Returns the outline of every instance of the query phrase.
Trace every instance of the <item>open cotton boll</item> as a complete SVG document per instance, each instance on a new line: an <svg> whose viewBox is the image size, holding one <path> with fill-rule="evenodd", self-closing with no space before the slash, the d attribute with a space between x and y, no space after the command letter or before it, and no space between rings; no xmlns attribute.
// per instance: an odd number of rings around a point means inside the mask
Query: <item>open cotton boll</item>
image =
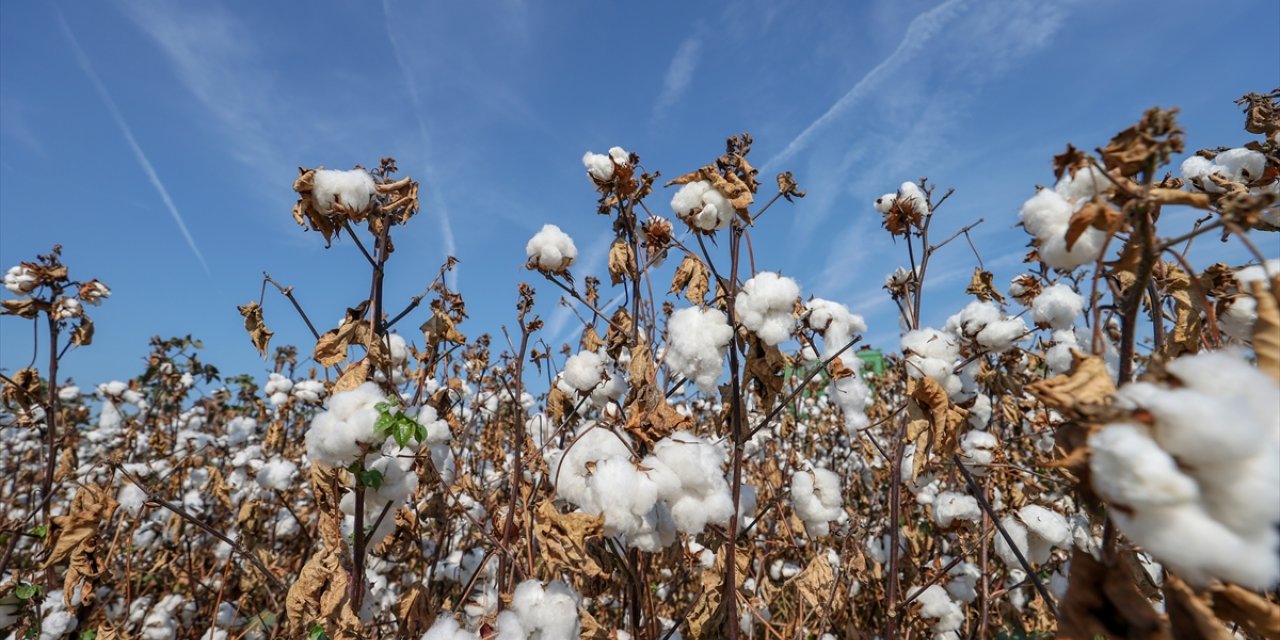
<svg viewBox="0 0 1280 640"><path fill-rule="evenodd" d="M748 330L754 332L768 345L775 346L787 340L791 335L794 323L792 314L799 295L799 287L793 279L771 272L761 272L743 284L735 300L734 308L738 318Z"/></svg>
<svg viewBox="0 0 1280 640"><path fill-rule="evenodd" d="M849 518L844 510L839 476L826 469L814 468L810 470L798 471L792 475L790 486L792 505L797 517L804 522L806 530L811 537L824 536L830 533L830 522L842 523Z"/></svg>
<svg viewBox="0 0 1280 640"><path fill-rule="evenodd" d="M884 214L889 212L893 207L897 200L898 194L895 192L885 194L875 200L873 205L877 212Z"/></svg>
<svg viewBox="0 0 1280 640"><path fill-rule="evenodd" d="M547 224L529 240L526 246L526 254L530 265L540 270L551 273L562 273L572 265L578 254L575 242L556 225Z"/></svg>
<svg viewBox="0 0 1280 640"><path fill-rule="evenodd" d="M965 615L960 605L953 601L944 587L940 585L934 584L920 592L918 588L912 590L912 594L921 605L920 616L937 620L933 628L937 638L944 638L951 637L964 625Z"/></svg>
<svg viewBox="0 0 1280 640"><path fill-rule="evenodd" d="M1012 547L1004 536L997 532L993 537L994 541L994 550L997 555L1009 569L1020 569L1022 566L1013 550L1015 548L1030 562L1028 555L1028 533L1026 528L1014 514L1007 514L999 521L1013 543Z"/></svg>
<svg viewBox="0 0 1280 640"><path fill-rule="evenodd" d="M1104 172L1095 166L1089 165L1074 172L1065 172L1054 187L1054 191L1070 201L1088 200L1112 190L1114 185Z"/></svg>
<svg viewBox="0 0 1280 640"><path fill-rule="evenodd" d="M1051 236L1044 238L1038 248L1038 253L1041 259L1050 267L1059 270L1068 271L1084 265L1096 262L1101 253L1106 240L1106 233L1102 230L1091 227L1086 229L1075 241L1073 245L1068 250L1065 233Z"/></svg>
<svg viewBox="0 0 1280 640"><path fill-rule="evenodd" d="M697 230L710 231L727 227L736 213L730 201L708 181L702 180L688 183L682 186L673 197L671 206L678 217Z"/></svg>
<svg viewBox="0 0 1280 640"><path fill-rule="evenodd" d="M341 170L321 169L314 172L312 198L317 209L323 214L331 214L335 204L339 203L356 212L364 211L369 208L376 192L376 185L371 175L363 169Z"/></svg>
<svg viewBox="0 0 1280 640"><path fill-rule="evenodd" d="M630 459L630 449L620 436L605 428L590 422L583 425L576 440L566 451L548 450L546 457L552 480L558 497L580 507L589 514L598 514L601 508L588 488L588 464L595 465L604 459L615 458Z"/></svg>
<svg viewBox="0 0 1280 640"><path fill-rule="evenodd" d="M1071 328L1075 320L1082 312L1084 304L1084 298L1070 287L1063 284L1055 284L1044 289L1032 302L1032 319L1038 325L1047 326L1053 329L1065 330Z"/></svg>
<svg viewBox="0 0 1280 640"><path fill-rule="evenodd" d="M854 314L843 304L820 298L812 298L805 306L804 320L808 327L822 335L824 340L824 354L833 354L850 342L855 334L867 332L867 326L862 316Z"/></svg>
<svg viewBox="0 0 1280 640"><path fill-rule="evenodd" d="M536 638L542 640L578 640L580 627L578 608L581 597L568 585L559 581L552 581L544 587L538 580L528 580L519 584L512 595L511 608L519 619L519 626L527 638Z"/></svg>
<svg viewBox="0 0 1280 640"><path fill-rule="evenodd" d="M965 520L978 523L981 519L982 512L976 499L972 496L954 492L943 492L938 494L933 503L933 513L935 522L942 528L948 528L955 520Z"/></svg>
<svg viewBox="0 0 1280 640"><path fill-rule="evenodd" d="M910 182L903 182L900 186L897 195L897 202L908 204L913 207L916 211L922 215L928 214L929 210L928 205L928 200L925 193L916 183Z"/></svg>
<svg viewBox="0 0 1280 640"><path fill-rule="evenodd" d="M420 640L478 640L478 635L470 632L460 626L457 620L450 614L443 613L435 618L437 619Z"/></svg>
<svg viewBox="0 0 1280 640"><path fill-rule="evenodd" d="M987 465L991 464L998 441L994 435L988 432L980 430L972 430L965 433L960 440L961 450L960 457L962 462L975 475L980 476L985 475Z"/></svg>
<svg viewBox="0 0 1280 640"><path fill-rule="evenodd" d="M1089 438L1091 475L1095 491L1106 501L1130 508L1138 508L1184 504L1193 501L1198 495L1198 488L1194 480L1179 470L1176 461L1155 443L1140 424L1110 423Z"/></svg>
<svg viewBox="0 0 1280 640"><path fill-rule="evenodd" d="M38 281L34 271L30 268L23 265L17 265L8 269L4 277L4 287L16 295L28 295L36 288Z"/></svg>
<svg viewBox="0 0 1280 640"><path fill-rule="evenodd" d="M1186 189L1193 191L1204 191L1214 193L1224 192L1223 188L1213 183L1208 176L1222 171L1222 167L1216 166L1212 160L1198 155L1194 155L1184 160L1180 166L1180 173L1185 182Z"/></svg>
<svg viewBox="0 0 1280 640"><path fill-rule="evenodd" d="M1234 182L1247 183L1261 178L1265 170L1266 164L1266 158L1264 154L1254 150L1243 148L1233 148L1218 154L1214 160L1214 164L1222 168L1222 174Z"/></svg>
<svg viewBox="0 0 1280 640"><path fill-rule="evenodd" d="M614 172L614 161L609 155L599 154L588 151L582 156L582 161L590 176L601 182L606 182L612 179Z"/></svg>
<svg viewBox="0 0 1280 640"><path fill-rule="evenodd" d="M1037 238L1044 238L1054 235L1064 234L1073 213L1073 205L1058 192L1048 189L1042 189L1024 203L1020 211L1020 219L1026 231Z"/></svg>
<svg viewBox="0 0 1280 640"><path fill-rule="evenodd" d="M582 351L566 359L564 370L564 380L574 389L585 392L591 390L599 383L604 372L603 359L598 353L589 351Z"/></svg>
<svg viewBox="0 0 1280 640"><path fill-rule="evenodd" d="M1257 532L1255 536L1243 537L1210 516L1195 503L1142 509L1131 514L1118 511L1111 512L1120 531L1194 587L1207 587L1214 578L1233 582L1250 589L1264 590L1274 587L1280 579L1280 556L1277 552L1280 536L1274 528Z"/></svg>
<svg viewBox="0 0 1280 640"><path fill-rule="evenodd" d="M619 166L626 166L630 164L630 155L626 150L619 146L614 146L609 149L608 154L612 161Z"/></svg>
<svg viewBox="0 0 1280 640"><path fill-rule="evenodd" d="M1025 322L1020 318L1007 318L998 306L992 302L972 301L962 311L950 317L944 326L946 330L974 341L981 347L992 352L999 353L1007 350L1026 335L1027 329Z"/></svg>
<svg viewBox="0 0 1280 640"><path fill-rule="evenodd" d="M1050 559L1052 547L1069 547L1072 541L1070 528L1066 520L1062 515L1035 504L1028 504L1019 509L1018 516L1026 527L1028 545L1026 554L1028 561L1034 564L1040 564Z"/></svg>
<svg viewBox="0 0 1280 640"><path fill-rule="evenodd" d="M668 504L677 527L682 532L694 534L701 533L707 523L725 524L733 514L732 495L722 469L728 457L722 446L684 431L678 431L654 445L653 455L670 469L679 480L679 492L673 492L668 484L660 496Z"/></svg>
<svg viewBox="0 0 1280 640"><path fill-rule="evenodd" d="M257 472L256 481L263 489L272 489L285 492L292 484L298 470L297 465L291 461L277 457L273 457L264 464Z"/></svg>
<svg viewBox="0 0 1280 640"><path fill-rule="evenodd" d="M379 416L376 405L386 399L374 382L366 382L355 389L334 394L330 400L328 410L318 415L313 419L305 437L308 457L312 461L336 467L345 467L358 458L364 444L371 444L375 439L374 426Z"/></svg>
<svg viewBox="0 0 1280 640"><path fill-rule="evenodd" d="M688 307L674 312L668 320L667 333L668 340L665 361L668 366L696 384L703 393L713 392L723 369L723 362L733 331L728 325L727 316L719 310Z"/></svg>

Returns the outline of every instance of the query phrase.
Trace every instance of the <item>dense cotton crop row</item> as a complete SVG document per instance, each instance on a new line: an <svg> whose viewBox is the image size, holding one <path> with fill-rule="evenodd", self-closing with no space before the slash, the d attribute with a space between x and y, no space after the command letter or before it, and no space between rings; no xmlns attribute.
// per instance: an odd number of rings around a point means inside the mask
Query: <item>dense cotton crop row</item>
<svg viewBox="0 0 1280 640"><path fill-rule="evenodd" d="M897 343L865 349L864 300L830 301L789 275L747 266L748 227L778 198L804 197L790 172L777 175L778 196L761 205L749 135L734 136L715 160L672 181L671 220L648 213L657 174L641 173L640 156L617 147L581 160L616 235L607 257L611 295L594 275L575 272L578 247L559 227L549 223L527 242L524 264L577 307L584 324L575 345L547 346L534 287L521 285L503 351L487 335L467 337L465 297L444 285L449 259L423 298L402 307L382 296L391 235L418 213L417 186L385 159L377 171L305 170L296 182L295 220L329 240L367 234L374 287L308 348L274 347L261 300L240 307L252 343L273 365L266 380L220 376L190 339L154 340L144 373L82 391L56 371L61 348L92 343L90 308L111 296L105 284L73 280L56 250L6 272L5 323L49 319L50 367L4 373L0 454L0 638L419 638L426 640L937 637L1166 637L1172 628L1265 635L1280 611L1280 262L1249 254L1276 231L1280 140L1278 95L1245 97L1249 131L1265 138L1224 152L1203 151L1181 163L1181 179L1154 173L1184 149L1172 112L1154 109L1092 157L1071 147L1053 160L1053 178L1015 213L1032 244L1022 272L1003 288L980 266L953 308L921 312L931 260L973 224L939 242L930 232L947 198L926 181L908 182L863 208L910 250L884 281L903 328ZM1217 232L1245 241L1242 264L1195 265L1194 237ZM1166 223L1160 211L1195 208L1207 216L1192 229ZM670 275L668 299L651 282Z"/></svg>

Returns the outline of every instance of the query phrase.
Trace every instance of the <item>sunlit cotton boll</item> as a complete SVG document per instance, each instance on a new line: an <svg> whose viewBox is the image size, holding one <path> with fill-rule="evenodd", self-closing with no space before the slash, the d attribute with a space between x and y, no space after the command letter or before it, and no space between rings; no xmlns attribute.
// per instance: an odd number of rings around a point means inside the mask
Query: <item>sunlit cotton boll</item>
<svg viewBox="0 0 1280 640"><path fill-rule="evenodd" d="M578 254L576 246L570 236L566 234L556 225L547 224L529 240L526 246L526 253L530 266L549 273L562 273L572 265Z"/></svg>
<svg viewBox="0 0 1280 640"><path fill-rule="evenodd" d="M375 439L374 426L380 414L375 406L386 398L374 382L367 382L353 390L334 394L330 400L328 410L314 417L306 434L307 455L310 460L335 467L344 467L359 458L362 444L371 444Z"/></svg>
<svg viewBox="0 0 1280 640"><path fill-rule="evenodd" d="M671 203L672 208L678 217L697 230L710 231L727 227L735 213L732 203L708 181L703 180L688 183L682 186L673 197Z"/></svg>
<svg viewBox="0 0 1280 640"><path fill-rule="evenodd" d="M795 304L799 296L799 287L793 279L771 272L761 272L743 284L735 300L734 308L738 318L748 330L755 332L767 345L776 346L789 338L794 327L793 315Z"/></svg>
<svg viewBox="0 0 1280 640"><path fill-rule="evenodd" d="M563 373L565 382L574 389L584 392L589 391L599 384L604 372L603 358L598 353L589 351L582 351L570 357L566 360Z"/></svg>
<svg viewBox="0 0 1280 640"><path fill-rule="evenodd" d="M1063 330L1071 328L1075 320L1082 312L1084 304L1084 298L1069 286L1062 284L1055 284L1044 289L1033 301L1031 310L1033 321L1037 324L1059 330Z"/></svg>
<svg viewBox="0 0 1280 640"><path fill-rule="evenodd" d="M358 212L368 209L376 192L376 185L371 175L363 169L341 170L320 169L314 172L312 198L318 210L326 214L331 214L335 204L339 202L348 208Z"/></svg>
<svg viewBox="0 0 1280 640"><path fill-rule="evenodd" d="M689 307L675 311L670 317L667 326L668 341L665 359L668 366L694 382L703 393L713 392L723 369L723 362L733 331L728 325L727 316L719 310Z"/></svg>
<svg viewBox="0 0 1280 640"><path fill-rule="evenodd" d="M793 507L797 516L804 522L806 531L813 537L827 535L830 531L830 522L843 523L848 517L843 508L840 479L836 474L826 469L816 468L806 471L798 471L791 477L790 490Z"/></svg>

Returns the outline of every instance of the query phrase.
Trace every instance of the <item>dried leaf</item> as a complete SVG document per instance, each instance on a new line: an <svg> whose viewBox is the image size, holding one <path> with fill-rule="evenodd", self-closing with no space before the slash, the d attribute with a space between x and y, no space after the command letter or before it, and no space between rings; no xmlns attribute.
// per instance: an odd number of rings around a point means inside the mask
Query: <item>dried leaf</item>
<svg viewBox="0 0 1280 640"><path fill-rule="evenodd" d="M1107 567L1087 553L1076 551L1072 559L1067 593L1060 604L1058 638L1065 640L1093 640L1115 638L1129 638L1151 640L1169 640L1170 636L1162 618L1138 589L1133 580L1120 563Z"/></svg>
<svg viewBox="0 0 1280 640"><path fill-rule="evenodd" d="M1073 363L1071 372L1028 385L1025 389L1046 405L1068 416L1077 417L1081 415L1080 408L1089 405L1099 405L1106 402L1115 391L1116 387L1102 359L1097 356L1089 356L1072 349Z"/></svg>
<svg viewBox="0 0 1280 640"><path fill-rule="evenodd" d="M36 318L41 310L48 310L48 305L46 302L32 298L19 298L0 301L0 307L4 307L0 315L13 315L28 319L32 319Z"/></svg>
<svg viewBox="0 0 1280 640"><path fill-rule="evenodd" d="M270 340L274 333L265 326L262 307L254 301L238 307L240 313L244 319L244 327L249 333L252 343L261 355L265 358Z"/></svg>
<svg viewBox="0 0 1280 640"><path fill-rule="evenodd" d="M832 586L835 581L835 575L830 563L824 554L816 554L810 561L803 571L790 580L787 584L796 588L800 596L811 609L820 609L828 604L832 596Z"/></svg>
<svg viewBox="0 0 1280 640"><path fill-rule="evenodd" d="M355 307L347 309L342 323L336 328L321 335L317 342L313 351L313 358L321 365L327 367L337 365L346 359L349 347L353 344L363 344L369 328L364 318L369 302L364 301Z"/></svg>
<svg viewBox="0 0 1280 640"><path fill-rule="evenodd" d="M561 514L551 501L542 501L537 508L534 535L541 553L541 558L550 565L550 571L555 574L564 572L588 578L608 578L609 574L587 552L587 539L603 536L604 519L602 515L590 516L580 512Z"/></svg>
<svg viewBox="0 0 1280 640"><path fill-rule="evenodd" d="M615 239L608 253L608 269L612 284L618 285L628 279L633 280L638 279L639 275L635 254L630 244L624 238L620 237Z"/></svg>
<svg viewBox="0 0 1280 640"><path fill-rule="evenodd" d="M1105 165L1109 169L1116 169L1122 176L1131 177L1145 170L1153 173L1156 168L1168 162L1171 154L1183 152L1182 133L1176 122L1177 109L1163 110L1156 106L1146 111L1139 122L1114 136L1108 145L1099 150Z"/></svg>
<svg viewBox="0 0 1280 640"><path fill-rule="evenodd" d="M980 300L985 301L995 300L1002 303L1006 300L1000 293L993 285L993 273L983 270L979 267L975 267L971 280L965 292L969 294L974 295Z"/></svg>
<svg viewBox="0 0 1280 640"><path fill-rule="evenodd" d="M52 541L52 550L44 565L47 569L68 560L80 545L84 544L91 537L97 535L99 526L108 522L114 514L117 504L113 493L108 486L82 485L73 497L71 504L64 515L53 516L50 534Z"/></svg>
<svg viewBox="0 0 1280 640"><path fill-rule="evenodd" d="M1167 575L1164 585L1165 608L1169 618L1172 635L1175 640L1229 640L1234 637L1216 617L1209 604L1195 594L1189 586L1175 575Z"/></svg>
<svg viewBox="0 0 1280 640"><path fill-rule="evenodd" d="M950 453L955 447L958 432L967 421L967 411L954 405L943 388L931 377L924 377L909 384L908 393L914 402L909 407L909 415L917 418L908 423L908 441L916 444L912 470L913 480L922 471L930 453L935 452Z"/></svg>
<svg viewBox="0 0 1280 640"><path fill-rule="evenodd" d="M72 331L70 340L73 345L82 346L88 346L92 344L94 335L94 325L91 319L86 316L81 316L78 323Z"/></svg>
<svg viewBox="0 0 1280 640"><path fill-rule="evenodd" d="M327 546L310 557L286 596L286 611L289 619L296 629L307 629L312 623L324 621L337 630L330 630L330 635L340 637L341 630L357 630L361 628L359 618L352 612L348 596L348 581L347 572L342 566L339 551Z"/></svg>
<svg viewBox="0 0 1280 640"><path fill-rule="evenodd" d="M1121 229L1125 217L1117 210L1098 200L1094 200L1086 203L1071 216L1065 236L1067 250L1070 251L1081 235L1089 228L1099 229L1110 235Z"/></svg>
<svg viewBox="0 0 1280 640"><path fill-rule="evenodd" d="M669 293L676 293L684 291L686 299L695 304L702 304L706 294L709 290L709 272L705 264L698 258L689 253L681 262L674 273Z"/></svg>
<svg viewBox="0 0 1280 640"><path fill-rule="evenodd" d="M1261 281L1250 282L1250 293L1256 302L1257 317L1253 330L1253 344L1258 361L1258 367L1280 382L1280 277L1272 279L1269 292Z"/></svg>
<svg viewBox="0 0 1280 640"><path fill-rule="evenodd" d="M790 171L778 173L776 178L779 194L789 202L794 202L793 198L801 198L805 197L806 193L800 190Z"/></svg>
<svg viewBox="0 0 1280 640"><path fill-rule="evenodd" d="M1243 631L1250 632L1269 640L1280 640L1280 605L1237 585L1228 584L1215 586L1211 590L1213 594L1213 610L1221 618L1239 625Z"/></svg>
<svg viewBox="0 0 1280 640"><path fill-rule="evenodd" d="M347 367L337 381L334 386L332 393L337 393L351 390L356 388L368 380L370 370L369 359L365 358Z"/></svg>

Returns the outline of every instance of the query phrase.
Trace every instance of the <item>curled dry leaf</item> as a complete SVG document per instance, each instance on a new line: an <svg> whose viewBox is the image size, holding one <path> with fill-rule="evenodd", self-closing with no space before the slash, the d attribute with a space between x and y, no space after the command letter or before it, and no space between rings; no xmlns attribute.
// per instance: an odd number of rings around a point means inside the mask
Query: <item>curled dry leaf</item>
<svg viewBox="0 0 1280 640"><path fill-rule="evenodd" d="M1209 603L1199 596L1184 582L1175 575L1168 575L1164 582L1165 608L1169 618L1172 637L1176 640L1229 640L1234 637L1215 615Z"/></svg>
<svg viewBox="0 0 1280 640"><path fill-rule="evenodd" d="M620 237L615 239L609 251L607 263L612 284L619 284L628 279L634 280L639 278L639 272L636 261L636 257L631 245L624 238Z"/></svg>
<svg viewBox="0 0 1280 640"><path fill-rule="evenodd" d="M270 340L273 335L272 331L267 328L264 322L262 307L256 302L250 302L237 308L244 319L244 325L250 336L252 343L261 355L265 358Z"/></svg>
<svg viewBox="0 0 1280 640"><path fill-rule="evenodd" d="M706 294L709 290L709 272L704 263L697 257L690 254L685 257L677 268L673 276L670 293L677 293L683 291L687 300L694 304L702 304Z"/></svg>
<svg viewBox="0 0 1280 640"><path fill-rule="evenodd" d="M313 351L313 356L317 363L326 367L333 366L340 363L346 359L349 346L353 344L366 344L369 331L368 323L363 319L369 303L365 301L352 308L347 309L344 319L338 327L321 335L317 342Z"/></svg>
<svg viewBox="0 0 1280 640"><path fill-rule="evenodd" d="M1073 367L1068 373L1031 384L1026 387L1027 391L1046 405L1070 417L1082 417L1081 409L1087 406L1104 404L1117 389L1106 367L1105 362L1099 356L1086 356L1082 352L1072 349Z"/></svg>
<svg viewBox="0 0 1280 640"><path fill-rule="evenodd" d="M788 582L787 586L794 587L802 600L812 609L820 609L828 604L833 595L831 590L835 580L835 575L830 563L826 557L820 554L814 556L803 570Z"/></svg>
<svg viewBox="0 0 1280 640"><path fill-rule="evenodd" d="M1120 230L1124 223L1124 216L1117 210L1098 200L1094 200L1084 204L1080 209L1073 214L1069 222L1065 237L1067 250L1070 251L1081 235L1089 228L1099 229L1110 235Z"/></svg>
<svg viewBox="0 0 1280 640"><path fill-rule="evenodd" d="M794 202L793 198L801 198L805 197L806 193L800 190L790 171L785 171L776 175L779 194L789 202Z"/></svg>
<svg viewBox="0 0 1280 640"><path fill-rule="evenodd" d="M976 296L979 300L986 301L994 300L1002 303L1006 300L993 285L993 273L982 270L981 267L975 267L970 283L966 289L966 293Z"/></svg>
<svg viewBox="0 0 1280 640"><path fill-rule="evenodd" d="M949 453L955 448L958 431L964 426L968 415L968 411L953 404L942 387L930 377L923 377L909 384L908 393L913 402L908 407L908 413L913 419L908 423L907 440L916 444L912 464L912 479L918 477L927 462L929 454L935 451Z"/></svg>
<svg viewBox="0 0 1280 640"><path fill-rule="evenodd" d="M1271 280L1269 292L1262 282L1250 282L1250 293L1256 301L1257 318L1253 330L1253 344L1258 360L1258 367L1280 382L1280 276Z"/></svg>
<svg viewBox="0 0 1280 640"><path fill-rule="evenodd" d="M1272 640L1280 640L1280 605L1256 593L1247 590L1237 585L1227 584L1215 586L1211 590L1213 597L1212 607L1217 616L1240 626L1241 630Z"/></svg>
<svg viewBox="0 0 1280 640"><path fill-rule="evenodd" d="M1172 154L1183 152L1182 129L1176 124L1177 109L1162 110L1156 106L1146 111L1139 122L1114 136L1110 142L1099 151L1107 168L1117 170L1122 176L1131 177L1145 170L1153 174L1156 168L1167 163Z"/></svg>

